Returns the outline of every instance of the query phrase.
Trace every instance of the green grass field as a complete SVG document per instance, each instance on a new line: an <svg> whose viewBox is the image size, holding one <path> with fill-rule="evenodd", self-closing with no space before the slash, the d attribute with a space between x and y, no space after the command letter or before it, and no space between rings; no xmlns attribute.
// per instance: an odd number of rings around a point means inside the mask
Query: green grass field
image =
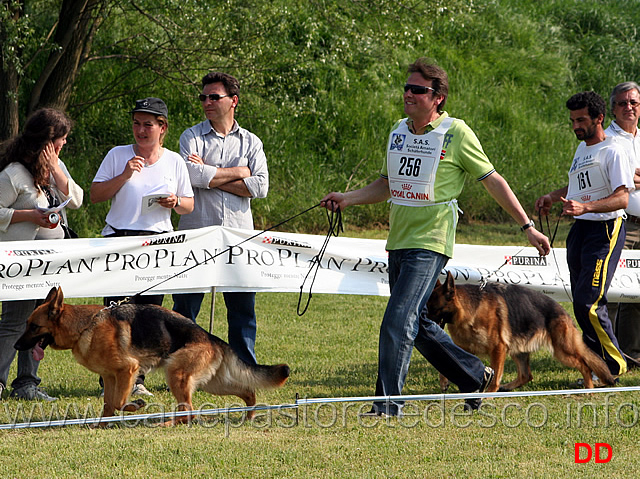
<svg viewBox="0 0 640 479"><path fill-rule="evenodd" d="M307 405L298 409L259 411L254 422L246 421L240 413L205 416L191 425L159 429L152 420L124 423L104 430L78 426L0 431L0 472L4 478L38 475L44 477L289 477L405 478L438 477L483 478L492 477L628 477L640 468L636 452L640 403L637 392L617 392L604 394L547 396L486 399L484 413L465 414L459 400L409 402L404 419L358 418L358 411L369 409L370 403L351 402ZM314 294L307 314L296 316L297 294L261 293L256 301L259 324L256 352L261 363L287 362L291 367L291 378L281 390L258 392L260 404L290 404L299 398L361 397L373 395L377 364L378 328L387 298ZM97 376L75 363L69 351L48 351L39 372L47 391L60 399L52 404L7 400L0 401L0 423L95 416L101 409ZM561 365L543 350L532 357L534 381L523 387L523 391L571 390L580 374ZM439 394L438 373L418 353L414 354L404 394ZM609 463L574 464L575 443L610 443L614 455ZM171 411L175 404L161 373L151 373L146 382L153 394L147 412ZM489 225L462 225L458 242L488 242L509 232ZM193 402L198 409L240 406L238 398L216 397L198 391ZM220 296L216 302L214 334L226 338L224 302ZM640 373L634 370L621 378L621 386L640 386ZM198 320L207 329L209 304L205 304ZM510 380L516 372L511 359L506 364L505 380ZM507 237L503 242L519 244L523 236ZM368 232L367 237L381 237L383 232Z"/></svg>

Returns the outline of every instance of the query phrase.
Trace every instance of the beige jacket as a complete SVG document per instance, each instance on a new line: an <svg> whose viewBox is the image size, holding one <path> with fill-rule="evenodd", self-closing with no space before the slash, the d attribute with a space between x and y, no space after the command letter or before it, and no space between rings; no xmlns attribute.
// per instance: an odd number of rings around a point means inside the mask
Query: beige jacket
<svg viewBox="0 0 640 479"><path fill-rule="evenodd" d="M0 172L0 241L33 240L39 231L39 226L31 222L22 222L11 224L11 220L15 210L33 209L37 207L48 207L48 201L45 194L38 190L33 183L33 177L21 163L13 162ZM69 194L65 195L60 192L52 181L52 190L61 202L71 199L66 208L78 209L82 205L83 197L83 191L71 177L64 163L59 159L59 164L68 179ZM66 215L63 208L61 213L66 224Z"/></svg>

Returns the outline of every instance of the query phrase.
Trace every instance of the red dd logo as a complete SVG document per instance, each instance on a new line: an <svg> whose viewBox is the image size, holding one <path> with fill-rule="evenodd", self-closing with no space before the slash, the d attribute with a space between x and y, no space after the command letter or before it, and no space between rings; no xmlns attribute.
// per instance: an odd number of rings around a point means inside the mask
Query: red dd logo
<svg viewBox="0 0 640 479"><path fill-rule="evenodd" d="M586 463L590 462L593 456L593 451L595 448L595 463L607 463L611 461L613 454L611 445L607 443L595 443L594 449L588 443L575 443L574 450L575 455L574 460L575 464L582 463ZM601 455L601 449L607 449L606 458ZM581 450L586 450L586 457L581 457Z"/></svg>

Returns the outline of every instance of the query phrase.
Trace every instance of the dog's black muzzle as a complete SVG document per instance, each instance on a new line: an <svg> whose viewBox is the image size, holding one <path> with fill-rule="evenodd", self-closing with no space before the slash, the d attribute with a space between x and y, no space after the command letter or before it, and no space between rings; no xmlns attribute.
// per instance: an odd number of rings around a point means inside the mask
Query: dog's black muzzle
<svg viewBox="0 0 640 479"><path fill-rule="evenodd" d="M54 339L52 335L48 333L40 335L31 337L25 334L15 343L14 348L19 351L23 351L31 349L39 343L40 343L40 347L44 350L47 346L54 343Z"/></svg>

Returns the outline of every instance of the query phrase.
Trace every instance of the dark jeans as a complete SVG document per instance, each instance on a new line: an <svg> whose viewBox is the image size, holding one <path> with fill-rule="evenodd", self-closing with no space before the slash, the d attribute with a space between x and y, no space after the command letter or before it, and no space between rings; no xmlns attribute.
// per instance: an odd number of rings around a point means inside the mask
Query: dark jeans
<svg viewBox="0 0 640 479"><path fill-rule="evenodd" d="M223 296L227 308L228 342L241 359L250 364L256 364L255 346L257 326L255 311L255 292L225 292ZM173 310L195 322L201 307L204 297L204 293L173 294L174 305Z"/></svg>
<svg viewBox="0 0 640 479"><path fill-rule="evenodd" d="M0 381L6 388L11 365L17 353L18 357L17 368L17 375L11 384L14 390L29 385L39 385L41 381L37 374L40 361L33 359L31 350L17 352L14 346L25 330L28 318L42 300L32 300L3 301L0 325Z"/></svg>
<svg viewBox="0 0 640 479"><path fill-rule="evenodd" d="M421 314L440 274L449 259L444 255L423 249L389 250L389 276L391 292L380 330L378 376L375 395L380 396L390 396L401 395L407 374L414 345L423 356L438 370L458 386L461 392L471 392L480 389L484 375L484 364L480 359L457 346L445 332L425 314ZM390 415L398 415L403 405L403 401L374 402L373 409Z"/></svg>

